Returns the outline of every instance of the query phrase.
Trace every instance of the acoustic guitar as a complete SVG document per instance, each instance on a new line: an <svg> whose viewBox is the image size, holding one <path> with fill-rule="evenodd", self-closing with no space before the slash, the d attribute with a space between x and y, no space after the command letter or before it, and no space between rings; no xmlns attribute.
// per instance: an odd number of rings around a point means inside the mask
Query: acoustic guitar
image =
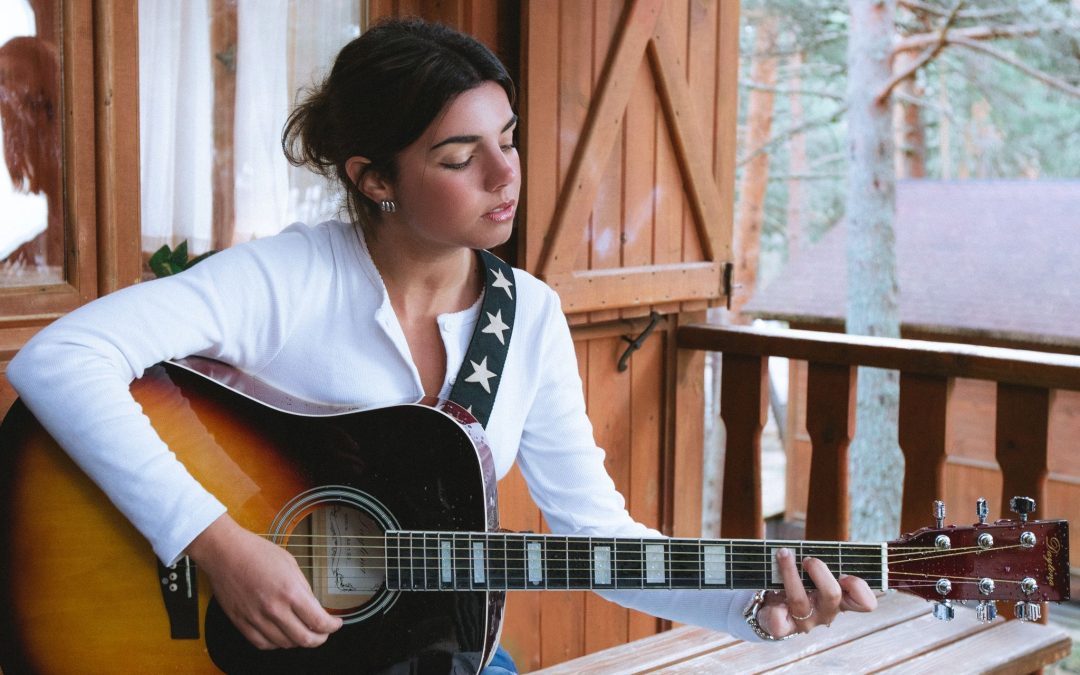
<svg viewBox="0 0 1080 675"><path fill-rule="evenodd" d="M208 584L186 560L171 569L157 563L148 545L18 402L0 428L0 667L7 675L123 672L478 673L497 646L506 590L631 589L753 589L782 587L775 565L775 550L782 546L823 559L834 572L862 576L874 589L907 591L933 601L935 615L949 619L955 601L977 601L981 620L994 620L998 601L1011 604L1022 619L1036 619L1042 602L1069 598L1068 527L1065 521L1030 521L1031 500L1013 500L1020 518L958 527L936 524L887 543L614 538L499 532L494 471L482 429L467 412L451 402L435 400L361 411L310 404L211 360L191 359L154 367L132 385L132 392L158 432L191 473L223 502L237 522L283 546L297 558L320 602L346 624L319 649L260 651L250 646L209 596Z"/></svg>

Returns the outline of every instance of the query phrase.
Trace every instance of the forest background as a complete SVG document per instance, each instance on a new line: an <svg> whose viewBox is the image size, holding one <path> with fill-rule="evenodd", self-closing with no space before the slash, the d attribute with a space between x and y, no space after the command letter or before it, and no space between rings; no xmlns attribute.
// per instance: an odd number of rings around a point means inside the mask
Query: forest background
<svg viewBox="0 0 1080 675"><path fill-rule="evenodd" d="M1080 179L1080 0L744 0L742 8L737 196L735 231L736 291L731 312L719 312L716 321L746 323L739 310L755 292L782 271L786 261L843 222L848 229L848 333L899 337L893 225L897 179ZM852 538L882 539L897 534L903 459L896 444L897 376L894 372L860 369L856 438L851 449Z"/></svg>

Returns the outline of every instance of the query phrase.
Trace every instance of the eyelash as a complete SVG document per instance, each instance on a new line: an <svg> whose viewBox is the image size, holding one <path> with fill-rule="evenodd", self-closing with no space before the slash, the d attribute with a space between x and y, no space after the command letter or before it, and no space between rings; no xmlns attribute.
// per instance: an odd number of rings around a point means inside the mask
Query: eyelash
<svg viewBox="0 0 1080 675"><path fill-rule="evenodd" d="M468 159L460 163L444 163L443 166L451 170L461 170L467 168L472 162L473 158L471 155ZM505 153L516 148L516 143L511 143L509 144L505 144L500 146Z"/></svg>

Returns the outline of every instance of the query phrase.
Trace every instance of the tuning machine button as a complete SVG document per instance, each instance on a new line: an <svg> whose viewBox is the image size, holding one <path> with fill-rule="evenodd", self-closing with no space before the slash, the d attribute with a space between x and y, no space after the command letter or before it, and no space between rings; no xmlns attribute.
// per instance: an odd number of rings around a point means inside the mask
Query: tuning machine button
<svg viewBox="0 0 1080 675"><path fill-rule="evenodd" d="M945 510L945 505L943 501L939 500L935 500L933 503L934 516L937 530L944 526Z"/></svg>
<svg viewBox="0 0 1080 675"><path fill-rule="evenodd" d="M976 513L978 518L979 524L985 524L989 513L988 503L985 498L981 497L977 499L976 508Z"/></svg>
<svg viewBox="0 0 1080 675"><path fill-rule="evenodd" d="M1038 621L1041 617L1041 605L1036 603L1020 601L1015 606L1015 616L1018 620L1032 622Z"/></svg>
<svg viewBox="0 0 1080 675"><path fill-rule="evenodd" d="M995 601L991 600L983 600L978 603L976 610L977 620L983 623L988 623L994 620L997 616L997 610Z"/></svg>
<svg viewBox="0 0 1080 675"><path fill-rule="evenodd" d="M935 618L942 621L951 621L955 615L955 611L951 603L951 601L946 599L941 601L935 601L933 604L933 608L932 613Z"/></svg>
<svg viewBox="0 0 1080 675"><path fill-rule="evenodd" d="M1010 501L1010 510L1019 515L1021 522L1027 522L1028 515L1036 510L1036 504L1033 498L1028 497L1014 496Z"/></svg>
<svg viewBox="0 0 1080 675"><path fill-rule="evenodd" d="M952 588L951 582L946 578L941 578L935 583L935 588L940 595L945 596L951 592Z"/></svg>

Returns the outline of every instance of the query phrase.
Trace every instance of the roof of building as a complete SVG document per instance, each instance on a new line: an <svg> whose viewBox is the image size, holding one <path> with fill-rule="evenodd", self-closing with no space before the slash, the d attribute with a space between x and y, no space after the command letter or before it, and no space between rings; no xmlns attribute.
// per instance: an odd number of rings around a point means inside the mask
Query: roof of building
<svg viewBox="0 0 1080 675"><path fill-rule="evenodd" d="M1073 347L1080 346L1080 181L1054 180L1027 181L1013 180L955 181L906 180L897 182L895 231L902 328L953 340L972 338ZM843 323L846 304L845 228L840 224L790 262L775 280L757 293L744 310L752 316L802 323Z"/></svg>

